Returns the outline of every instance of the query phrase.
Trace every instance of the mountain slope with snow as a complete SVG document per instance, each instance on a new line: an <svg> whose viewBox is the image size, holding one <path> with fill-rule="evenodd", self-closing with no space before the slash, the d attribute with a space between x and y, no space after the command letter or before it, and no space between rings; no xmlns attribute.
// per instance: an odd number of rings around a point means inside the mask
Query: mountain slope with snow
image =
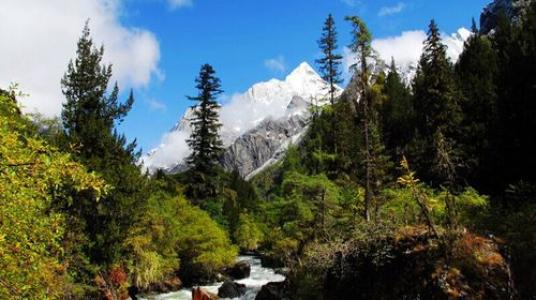
<svg viewBox="0 0 536 300"><path fill-rule="evenodd" d="M304 62L289 74L284 80L272 79L268 81L255 84L244 93L233 96L230 102L222 106L220 110L220 120L223 125L220 132L226 151L222 159L223 165L229 170L238 169L242 175L246 176L280 153L306 129L309 107L311 102L321 106L328 103L327 95L329 90L328 85L313 69L310 65ZM144 167L153 172L158 169L162 169L168 172L175 172L184 169L184 159L190 154L186 141L191 132L190 120L192 116L192 109L188 109L182 118L170 132L165 135L160 146L141 158ZM249 139L255 143L250 144L243 142Z"/></svg>

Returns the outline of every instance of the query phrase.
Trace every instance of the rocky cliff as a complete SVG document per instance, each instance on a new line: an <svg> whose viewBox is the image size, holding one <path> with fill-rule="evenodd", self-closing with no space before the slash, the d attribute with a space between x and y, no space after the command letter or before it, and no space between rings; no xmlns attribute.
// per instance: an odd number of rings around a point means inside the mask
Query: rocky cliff
<svg viewBox="0 0 536 300"><path fill-rule="evenodd" d="M480 29L483 34L487 34L491 32L497 26L500 16L504 14L510 21L514 23L519 21L519 17L523 14L527 6L532 0L495 0L486 6L483 11L480 17Z"/></svg>
<svg viewBox="0 0 536 300"><path fill-rule="evenodd" d="M233 144L227 148L222 158L222 165L228 170L238 170L241 175L247 178L253 176L261 170L281 159L284 154L286 149L292 144L299 142L306 130L310 114L309 115L308 104L302 97L295 96L289 105L287 114L283 117L276 120L269 118L265 119L256 127L237 138Z"/></svg>

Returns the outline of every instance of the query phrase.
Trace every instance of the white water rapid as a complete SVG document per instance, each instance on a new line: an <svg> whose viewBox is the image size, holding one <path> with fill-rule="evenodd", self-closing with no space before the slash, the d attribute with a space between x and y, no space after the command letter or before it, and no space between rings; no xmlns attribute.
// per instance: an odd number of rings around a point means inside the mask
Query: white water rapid
<svg viewBox="0 0 536 300"><path fill-rule="evenodd" d="M261 267L261 263L260 258L252 256L239 256L236 261L248 261L251 266L251 270L250 277L240 280L236 280L235 282L246 285L246 293L241 297L231 299L234 300L254 300L256 295L260 290L262 286L270 282L280 282L285 280L284 276L276 273L273 269ZM151 300L192 300L192 294L191 289L185 289L175 292L151 296L145 296L144 299ZM224 283L219 282L205 286L200 286L210 292L217 294L218 292L218 288Z"/></svg>

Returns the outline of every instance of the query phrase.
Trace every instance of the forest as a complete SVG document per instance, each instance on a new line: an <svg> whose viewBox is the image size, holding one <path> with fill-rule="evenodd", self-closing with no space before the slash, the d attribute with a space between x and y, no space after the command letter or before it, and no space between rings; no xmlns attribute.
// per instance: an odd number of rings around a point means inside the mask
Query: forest
<svg viewBox="0 0 536 300"><path fill-rule="evenodd" d="M449 60L437 23L431 20L415 76L408 82L401 74L396 61L382 62L371 45L373 34L358 15L339 20L327 15L317 42L322 55L315 64L330 88L325 92L330 104L321 107L311 104L307 135L287 149L284 158L247 181L237 172L224 171L220 163L223 146L219 133L218 96L224 91L215 69L209 64L202 65L194 83L199 94L187 97L194 110L186 170L173 175L161 170L151 174L140 167L136 141L130 141L116 129L136 103L134 93L122 101L117 83L111 82L113 67L103 63L104 48L94 44L88 21L76 45L76 55L69 63L60 84L65 100L60 118L48 119L22 113L17 100L25 94L14 85L0 89L0 299L125 299L221 281L240 253L251 253L262 258L263 264L280 270L287 278L254 299L536 299L536 8L536 2L530 0L516 22L502 14L493 33L483 33L473 19L472 32L457 62ZM341 94L336 89L342 82L342 58L335 22L347 22L353 27L351 49L357 63L351 67L352 78Z"/></svg>

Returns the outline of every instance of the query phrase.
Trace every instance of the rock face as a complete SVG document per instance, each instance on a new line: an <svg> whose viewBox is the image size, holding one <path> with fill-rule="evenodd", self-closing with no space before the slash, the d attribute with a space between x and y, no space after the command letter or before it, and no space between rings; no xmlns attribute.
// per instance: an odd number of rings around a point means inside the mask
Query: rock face
<svg viewBox="0 0 536 300"><path fill-rule="evenodd" d="M290 143L296 142L305 131L311 103L321 106L329 102L327 97L328 85L307 63L302 63L283 80L273 79L268 81L255 84L244 93L233 96L230 101L220 109L220 121L223 125L219 132L226 150L221 160L223 166L231 171L237 169L244 178L273 161L278 161ZM162 144L142 157L140 161L147 170L154 172L159 169L169 173L175 173L185 170L184 158L188 156L190 152L186 142L191 132L191 120L193 116L193 109L188 109L182 118L162 140ZM341 93L343 89L338 89L337 94Z"/></svg>
<svg viewBox="0 0 536 300"><path fill-rule="evenodd" d="M245 294L246 290L246 286L245 285L230 281L225 281L222 286L218 289L218 296L221 298L237 298Z"/></svg>
<svg viewBox="0 0 536 300"><path fill-rule="evenodd" d="M281 159L284 154L286 149L292 144L299 142L306 130L309 118L309 114L304 111L303 113L286 116L277 120L267 119L263 121L255 128L247 132L238 138L231 146L226 149L222 158L222 164L226 170L238 170L241 175L247 178L253 176L262 169ZM298 101L303 101L300 97Z"/></svg>
<svg viewBox="0 0 536 300"><path fill-rule="evenodd" d="M192 300L217 300L219 299L218 296L211 293L202 288L194 288L192 291Z"/></svg>
<svg viewBox="0 0 536 300"><path fill-rule="evenodd" d="M497 22L500 14L503 13L509 18L512 18L514 15L514 9L512 4L512 0L496 0L491 3L485 8L481 14L480 19L480 29L483 34L487 34L497 26Z"/></svg>
<svg viewBox="0 0 536 300"><path fill-rule="evenodd" d="M225 273L229 276L236 280L247 278L250 276L251 269L251 265L246 261L239 261L233 266L225 270Z"/></svg>
<svg viewBox="0 0 536 300"><path fill-rule="evenodd" d="M498 23L499 17L503 14L513 23L519 22L520 18L524 13L529 4L530 4L531 0L495 0L487 6L486 6L481 14L480 19L480 29L483 34L488 34L494 29L495 29Z"/></svg>

